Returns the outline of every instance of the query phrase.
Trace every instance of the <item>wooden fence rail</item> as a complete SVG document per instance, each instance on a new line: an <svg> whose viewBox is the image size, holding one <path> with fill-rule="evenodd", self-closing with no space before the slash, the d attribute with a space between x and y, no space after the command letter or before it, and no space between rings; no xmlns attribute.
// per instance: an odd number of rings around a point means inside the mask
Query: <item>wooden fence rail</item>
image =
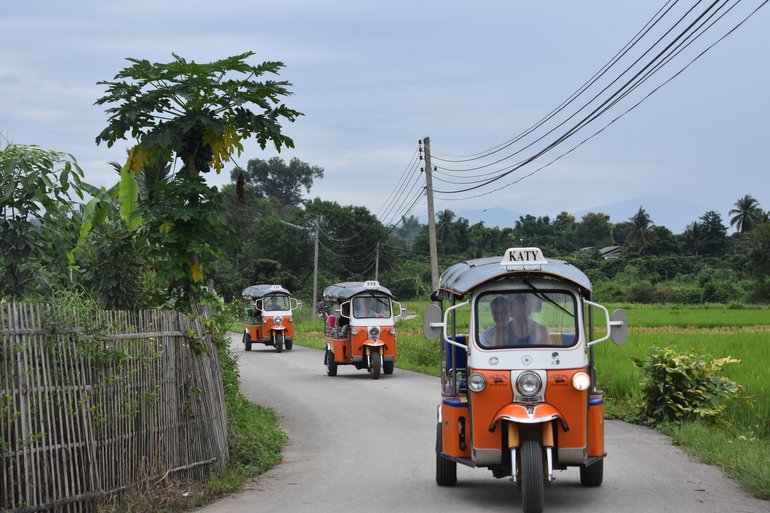
<svg viewBox="0 0 770 513"><path fill-rule="evenodd" d="M163 480L170 475L196 479L223 468L228 458L225 408L217 349L199 321L176 312L160 311L126 312L92 311L63 311L49 305L10 303L0 304L0 510L21 513L41 511L90 512L96 500L139 485Z"/></svg>

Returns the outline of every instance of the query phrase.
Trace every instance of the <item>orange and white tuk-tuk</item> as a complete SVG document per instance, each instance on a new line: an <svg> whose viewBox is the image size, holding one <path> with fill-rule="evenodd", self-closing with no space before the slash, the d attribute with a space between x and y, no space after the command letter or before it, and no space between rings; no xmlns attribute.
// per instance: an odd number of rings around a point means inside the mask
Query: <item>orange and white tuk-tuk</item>
<svg viewBox="0 0 770 513"><path fill-rule="evenodd" d="M482 258L454 264L441 275L439 287L431 296L443 306L433 304L427 308L424 329L427 338L442 338L442 398L437 411L436 482L443 487L457 482L457 464L488 468L496 478L509 477L520 489L524 513L541 513L544 501L544 484L554 480L554 471L578 466L582 486L599 486L603 481L604 437L603 393L597 389L593 346L612 336L616 343L623 343L627 335L627 315L619 309L610 316L606 308L591 301L591 283L583 272L566 262L544 257L539 248L511 248L501 257ZM602 336L594 336L594 322L603 324Z"/></svg>
<svg viewBox="0 0 770 513"><path fill-rule="evenodd" d="M392 374L397 357L397 342L395 325L394 304L398 305L398 310L400 316L400 304L394 301L392 293L376 281L346 282L327 286L323 292L323 300L326 306L325 329L326 350L324 360L328 376L337 376L338 365L352 365L359 369L367 369L373 379L379 379L381 371L388 375Z"/></svg>
<svg viewBox="0 0 770 513"><path fill-rule="evenodd" d="M282 352L284 348L288 350L292 349L294 337L294 329L292 317L292 310L300 307L297 300L291 296L290 292L280 285L261 284L247 287L242 293L243 300L247 302L246 315L244 322L243 344L245 351L251 351L253 343L261 343L269 346L273 346L278 353Z"/></svg>

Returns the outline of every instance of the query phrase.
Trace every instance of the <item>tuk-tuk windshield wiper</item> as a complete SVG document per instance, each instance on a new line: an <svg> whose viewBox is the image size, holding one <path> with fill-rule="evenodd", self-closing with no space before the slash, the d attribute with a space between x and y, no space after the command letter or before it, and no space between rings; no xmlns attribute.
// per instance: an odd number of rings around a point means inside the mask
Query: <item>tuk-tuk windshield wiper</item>
<svg viewBox="0 0 770 513"><path fill-rule="evenodd" d="M574 312L571 311L565 308L560 304L555 301L546 293L541 291L535 287L532 283L525 279L522 281L533 290L536 297L537 297L542 301L546 301L554 305L560 309L565 313L571 317L574 317Z"/></svg>

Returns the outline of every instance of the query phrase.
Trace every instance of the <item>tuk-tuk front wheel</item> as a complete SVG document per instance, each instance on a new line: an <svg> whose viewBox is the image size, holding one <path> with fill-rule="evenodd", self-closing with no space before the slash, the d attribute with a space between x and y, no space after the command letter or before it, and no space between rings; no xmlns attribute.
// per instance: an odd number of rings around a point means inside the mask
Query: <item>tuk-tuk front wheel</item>
<svg viewBox="0 0 770 513"><path fill-rule="evenodd" d="M375 349L370 349L370 370L372 379L376 380L380 377L382 361L381 356Z"/></svg>
<svg viewBox="0 0 770 513"><path fill-rule="evenodd" d="M248 332L245 332L243 336L243 343L245 351L251 351L252 347L252 343L250 339L250 336Z"/></svg>
<svg viewBox="0 0 770 513"><path fill-rule="evenodd" d="M273 331L273 344L277 353L281 353L283 351L284 343L284 335L282 331Z"/></svg>
<svg viewBox="0 0 770 513"><path fill-rule="evenodd" d="M544 474L543 453L542 448L539 442L534 440L527 440L521 445L519 470L522 494L522 508L525 513L542 513L543 509L544 495Z"/></svg>
<svg viewBox="0 0 770 513"><path fill-rule="evenodd" d="M333 377L337 375L337 363L334 358L334 354L327 349L325 357L325 361L327 370L327 376Z"/></svg>
<svg viewBox="0 0 770 513"><path fill-rule="evenodd" d="M442 456L443 445L442 438L442 428L440 423L437 423L436 450L436 481L439 486L452 486L456 484L457 480L457 463Z"/></svg>
<svg viewBox="0 0 770 513"><path fill-rule="evenodd" d="M580 481L582 486L596 487L601 485L603 480L603 459L601 459L588 466L582 465L580 467Z"/></svg>

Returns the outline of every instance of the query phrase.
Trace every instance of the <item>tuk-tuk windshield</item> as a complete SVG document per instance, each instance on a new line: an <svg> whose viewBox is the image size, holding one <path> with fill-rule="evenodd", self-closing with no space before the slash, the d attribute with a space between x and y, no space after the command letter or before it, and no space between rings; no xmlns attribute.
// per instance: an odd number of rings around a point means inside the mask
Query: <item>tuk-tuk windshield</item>
<svg viewBox="0 0 770 513"><path fill-rule="evenodd" d="M264 311L287 311L291 309L290 300L289 296L285 295L272 295L264 298L262 302Z"/></svg>
<svg viewBox="0 0 770 513"><path fill-rule="evenodd" d="M477 332L475 337L482 348L513 348L527 346L557 346L566 347L574 345L577 341L577 328L576 301L571 293L560 291L519 290L488 293L481 296L476 303Z"/></svg>
<svg viewBox="0 0 770 513"><path fill-rule="evenodd" d="M353 306L353 313L354 317L359 319L374 318L390 318L392 314L391 301L389 297L373 296L360 296L354 298L352 302Z"/></svg>

